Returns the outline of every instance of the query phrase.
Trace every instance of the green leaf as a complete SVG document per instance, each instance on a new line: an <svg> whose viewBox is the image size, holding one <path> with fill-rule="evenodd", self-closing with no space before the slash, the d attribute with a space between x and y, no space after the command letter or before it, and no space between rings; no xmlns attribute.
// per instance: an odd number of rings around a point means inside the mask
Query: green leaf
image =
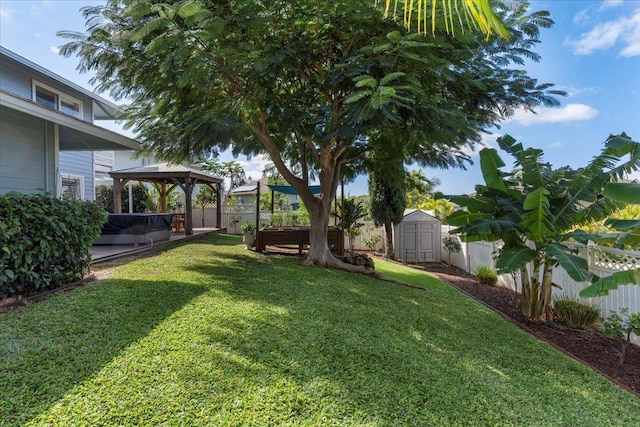
<svg viewBox="0 0 640 427"><path fill-rule="evenodd" d="M633 284L640 285L640 269L632 269L634 270L621 271L605 277L601 278L580 292L580 296L584 298L589 298L601 296L606 296L610 290L614 290L621 286Z"/></svg>
<svg viewBox="0 0 640 427"><path fill-rule="evenodd" d="M569 253L570 249L563 245L557 244L549 244L544 247L548 255L559 262L560 266L568 273L571 278L579 282L591 280L595 275L588 270L588 264L586 259Z"/></svg>
<svg viewBox="0 0 640 427"><path fill-rule="evenodd" d="M177 14L183 18L188 18L202 12L203 10L202 6L196 1L191 0L186 2L178 9Z"/></svg>
<svg viewBox="0 0 640 427"><path fill-rule="evenodd" d="M605 221L604 225L610 227L615 230L625 230L640 227L640 219L614 219L612 218Z"/></svg>
<svg viewBox="0 0 640 427"><path fill-rule="evenodd" d="M474 212L485 211L483 212L489 211L490 206L495 202L489 199L478 197L472 197L465 195L461 195L457 196L453 196L449 198L449 201L458 205L461 206L467 207L469 211Z"/></svg>
<svg viewBox="0 0 640 427"><path fill-rule="evenodd" d="M636 204L640 204L640 183L616 183L608 183L603 191L603 195L608 198L625 203Z"/></svg>
<svg viewBox="0 0 640 427"><path fill-rule="evenodd" d="M368 76L360 76L354 79L356 83L355 87L356 86L357 88L366 87L375 88L378 84L376 80L372 77Z"/></svg>
<svg viewBox="0 0 640 427"><path fill-rule="evenodd" d="M505 249L501 250L496 260L496 266L498 273L511 272L518 270L521 266L530 262L536 258L537 252L531 248L525 247L519 247L521 248L509 249Z"/></svg>
<svg viewBox="0 0 640 427"><path fill-rule="evenodd" d="M400 32L396 30L396 31L389 32L386 36L388 40L392 41L393 42L398 42L402 40L402 36Z"/></svg>
<svg viewBox="0 0 640 427"><path fill-rule="evenodd" d="M457 211L449 215L445 220L445 222L450 225L457 226L462 226L467 225L475 221L482 219L487 219L492 218L492 214L482 213L472 213L464 211Z"/></svg>
<svg viewBox="0 0 640 427"><path fill-rule="evenodd" d="M402 72L392 72L392 73L385 75L380 81L380 85L385 85L390 82L406 75L406 73Z"/></svg>
<svg viewBox="0 0 640 427"><path fill-rule="evenodd" d="M526 195L523 207L527 212L522 215L523 221L523 226L529 230L531 240L539 241L546 240L543 238L553 232L549 226L549 222L551 215L549 211L549 198L548 200L549 191L544 188L540 188Z"/></svg>
<svg viewBox="0 0 640 427"><path fill-rule="evenodd" d="M495 149L484 148L480 152L480 162L481 168L485 182L489 188L491 188L505 192L507 190L505 182L499 172L499 168L506 166Z"/></svg>
<svg viewBox="0 0 640 427"><path fill-rule="evenodd" d="M364 91L360 91L356 92L352 95L345 99L345 104L349 104L354 103L366 97L371 95L373 92L370 90L366 90Z"/></svg>
<svg viewBox="0 0 640 427"><path fill-rule="evenodd" d="M496 235L496 237L489 240L497 240L501 234L506 233L521 232L521 226L513 221L506 219L497 219L491 218L489 219L476 221L469 225L464 227L464 233L469 234Z"/></svg>

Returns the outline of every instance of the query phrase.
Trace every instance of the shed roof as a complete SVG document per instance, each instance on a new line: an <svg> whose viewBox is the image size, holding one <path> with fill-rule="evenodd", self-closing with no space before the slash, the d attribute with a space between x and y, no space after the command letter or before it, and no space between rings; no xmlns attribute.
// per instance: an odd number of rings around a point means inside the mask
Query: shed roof
<svg viewBox="0 0 640 427"><path fill-rule="evenodd" d="M438 222L442 222L434 216L423 210L417 209L406 209L403 217L403 221L419 221Z"/></svg>

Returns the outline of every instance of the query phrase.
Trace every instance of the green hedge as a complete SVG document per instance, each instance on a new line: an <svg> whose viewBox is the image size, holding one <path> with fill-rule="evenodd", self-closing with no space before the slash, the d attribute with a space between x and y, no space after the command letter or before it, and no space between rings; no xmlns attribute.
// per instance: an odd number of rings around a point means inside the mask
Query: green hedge
<svg viewBox="0 0 640 427"><path fill-rule="evenodd" d="M98 236L107 217L107 213L93 202L60 200L44 195L26 195L14 193L0 195L0 298L23 294L29 291L53 288L65 283L81 278L90 260L89 247Z"/></svg>
<svg viewBox="0 0 640 427"><path fill-rule="evenodd" d="M112 213L114 212L113 199L113 186L109 185L100 185L95 188L95 202L107 211ZM133 186L133 211L136 213L143 213L147 207L146 201L149 198L147 188L144 184L140 182ZM129 194L128 189L126 186L122 192L122 196L121 200L122 204L123 212L128 212L129 206Z"/></svg>

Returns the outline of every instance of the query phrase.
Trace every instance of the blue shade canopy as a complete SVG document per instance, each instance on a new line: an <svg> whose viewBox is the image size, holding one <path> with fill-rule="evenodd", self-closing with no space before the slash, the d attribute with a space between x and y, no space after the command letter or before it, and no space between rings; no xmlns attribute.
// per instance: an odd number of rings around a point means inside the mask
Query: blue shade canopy
<svg viewBox="0 0 640 427"><path fill-rule="evenodd" d="M292 186L280 185L268 185L268 186L272 191L291 195L296 195L297 193L293 187ZM314 186L309 186L310 191L311 189L312 194L316 195L321 193L320 186L321 185L312 185Z"/></svg>

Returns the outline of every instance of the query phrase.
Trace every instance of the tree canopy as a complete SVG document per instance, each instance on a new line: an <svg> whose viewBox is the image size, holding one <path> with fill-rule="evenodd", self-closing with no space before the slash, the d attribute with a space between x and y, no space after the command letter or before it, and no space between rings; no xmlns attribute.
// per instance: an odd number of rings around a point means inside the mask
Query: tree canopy
<svg viewBox="0 0 640 427"><path fill-rule="evenodd" d="M63 32L58 34L72 40L60 49L64 56L79 55L81 71L93 70L98 91L109 91L114 98L131 101L120 116L141 137L143 148L168 161L204 157L230 147L234 153L267 153L282 176L294 187L307 207L312 222L308 261L323 265L335 264L325 241L331 202L335 194L343 165L356 163L374 148L369 144L381 131L394 133L393 147L401 150L406 159L424 165L445 167L462 166L467 159L463 147L478 142L483 131L521 108L558 105L550 84L540 84L523 70L509 67L539 58L531 49L538 43L539 29L552 25L547 12L527 12L527 3L495 3L495 13L510 31L512 37L485 39L483 35L471 32L454 37L436 32L432 36L412 32L364 0L321 2L307 0L260 2L241 0L218 2L207 0L189 0L162 2L151 0L109 0L105 5L83 8L88 27L87 33ZM317 170L322 193L316 197L308 189L310 170ZM295 162L297 172L287 166Z"/></svg>

